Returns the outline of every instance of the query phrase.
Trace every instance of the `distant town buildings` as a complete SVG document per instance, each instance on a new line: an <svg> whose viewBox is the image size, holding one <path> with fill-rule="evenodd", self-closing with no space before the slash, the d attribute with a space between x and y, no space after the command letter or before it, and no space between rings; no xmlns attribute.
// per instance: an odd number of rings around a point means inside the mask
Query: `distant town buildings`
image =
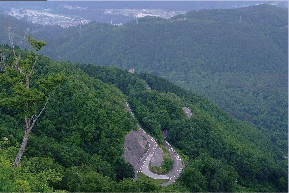
<svg viewBox="0 0 289 193"><path fill-rule="evenodd" d="M11 7L10 11L5 12L8 14L19 19L24 19L30 22L43 25L58 25L64 28L71 26L77 26L80 24L86 24L92 21L83 18L79 16L58 14L53 13L51 9L46 9L24 8L15 8ZM163 18L168 19L178 14L184 14L186 11L168 11L160 9L91 9L87 7L74 6L67 4L62 4L59 6L65 9L84 11L89 11L93 12L94 11L101 12L105 15L113 15L117 16L118 15L131 17L138 18L149 16L154 16ZM113 24L111 20L111 24L117 26L122 26L122 23L114 23Z"/></svg>
<svg viewBox="0 0 289 193"><path fill-rule="evenodd" d="M70 16L58 14L54 14L50 12L52 11L48 9L41 10L37 10L20 8L11 8L11 10L7 13L10 15L17 18L17 19L21 19L23 18L32 23L34 23L42 25L58 25L64 28L71 26L76 26L80 24L86 24L90 22L90 20L87 20L80 17L74 16Z"/></svg>
<svg viewBox="0 0 289 193"><path fill-rule="evenodd" d="M104 13L106 14L115 15L121 15L134 17L141 18L139 17L154 16L163 18L168 19L176 15L186 13L186 11L168 11L161 9L104 9Z"/></svg>

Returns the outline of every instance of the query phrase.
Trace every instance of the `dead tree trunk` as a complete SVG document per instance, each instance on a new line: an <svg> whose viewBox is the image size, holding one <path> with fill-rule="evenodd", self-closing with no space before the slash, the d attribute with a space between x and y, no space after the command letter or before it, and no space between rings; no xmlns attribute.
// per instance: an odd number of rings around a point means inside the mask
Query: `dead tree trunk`
<svg viewBox="0 0 289 193"><path fill-rule="evenodd" d="M29 118L25 118L26 125L25 134L23 138L22 145L21 143L21 148L20 148L18 153L14 162L14 167L18 167L19 164L23 154L26 147L29 135L30 132L32 128L30 128L30 120Z"/></svg>

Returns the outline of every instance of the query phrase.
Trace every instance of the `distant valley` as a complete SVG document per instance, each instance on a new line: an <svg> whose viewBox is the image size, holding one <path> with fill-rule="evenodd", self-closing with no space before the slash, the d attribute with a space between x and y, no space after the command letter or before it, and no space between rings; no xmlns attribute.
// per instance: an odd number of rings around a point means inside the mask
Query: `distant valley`
<svg viewBox="0 0 289 193"><path fill-rule="evenodd" d="M49 42L42 53L58 60L64 60L108 66L116 66L127 70L133 68L138 72L147 72L164 77L187 89L208 98L219 105L223 109L238 118L260 126L262 130L286 152L287 148L287 95L288 27L288 16L287 9L265 4L235 9L189 11L185 14L177 15L167 20L159 17L145 17L130 21L121 27L108 24L92 22L80 26L65 28L34 25L21 21L16 29L18 35L29 29L29 33L35 37ZM7 35L3 33L0 42L8 43ZM269 128L273 133L266 133ZM16 37L18 43L21 37ZM6 25L2 19L4 27Z"/></svg>
<svg viewBox="0 0 289 193"><path fill-rule="evenodd" d="M166 3L160 12L159 3L115 3L113 9L106 9L106 3L83 2L82 6L71 2L63 6L63 2L38 2L28 9L20 7L30 2L1 3L0 11L12 11L6 5L14 5L13 13L22 20L6 14L0 14L0 102L0 169L0 192L49 192L58 191L81 192L287 192L288 183L288 8L277 2L267 4L252 2L253 6L245 5L241 2L210 2ZM26 138L29 122L35 121L19 166L15 166L16 155ZM101 10L99 16L106 15L101 22L88 18L91 13L85 7ZM181 14L159 17L165 10ZM184 10L183 6L194 5L197 10ZM35 14L36 24L29 21ZM134 18L139 14L146 17ZM72 12L80 13L71 17Z"/></svg>

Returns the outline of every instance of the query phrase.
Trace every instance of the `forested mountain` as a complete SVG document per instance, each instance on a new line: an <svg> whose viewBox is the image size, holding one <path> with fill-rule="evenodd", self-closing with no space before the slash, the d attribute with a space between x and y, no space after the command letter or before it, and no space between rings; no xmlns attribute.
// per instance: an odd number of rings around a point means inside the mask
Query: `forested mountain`
<svg viewBox="0 0 289 193"><path fill-rule="evenodd" d="M54 73L62 72L65 76L65 80L56 90L40 119L33 128L20 168L13 168L11 163L15 156L23 135L24 125L20 115L22 113L10 107L1 105L0 124L0 153L1 162L0 191L49 191L58 190L95 192L96 191L128 191L132 192L165 191L251 191L275 192L287 190L287 161L277 146L254 126L245 123L234 118L206 99L181 88L164 79L148 74L133 74L114 67L104 67L85 64L53 61L46 57L40 55L35 70L34 79L44 78ZM123 160L125 134L136 128L137 121L141 124L146 131L160 140L164 139L160 134L164 129L169 132L168 140L179 152L186 166L177 182L166 187L162 187L145 179L131 180L133 174L133 168ZM7 64L13 60L12 50L7 46L1 46L1 55L5 54ZM125 99L130 103L137 119L133 118L125 109ZM193 116L189 120L184 114L182 106L187 106L192 110ZM1 91L9 90L9 86L3 84L1 79ZM146 82L150 85L153 90L146 90ZM22 51L22 56L26 57L26 52ZM5 72L1 67L1 74Z"/></svg>
<svg viewBox="0 0 289 193"><path fill-rule="evenodd" d="M51 74L62 73L65 77L64 82L56 89L43 113L32 130L19 168L13 168L12 164L22 140L26 124L21 117L22 112L7 104L2 96L18 91L11 89L10 84L5 84L5 64L14 64L13 52L10 46L4 45L0 47L0 171L0 191L7 192L34 191L53 191L58 190L90 192L108 191L113 192L145 192L156 191L163 192L186 191L231 192L235 191L252 192L285 192L288 188L287 95L287 42L287 10L267 5L260 5L236 10L207 10L190 12L183 16L178 16L169 20L150 17L143 18L120 27L105 24L93 23L83 26L81 38L78 28L61 29L44 27L37 30L36 26L10 19L0 21L5 26L15 26L15 42L19 42L24 31L28 26L33 37L44 39L48 44L43 49L44 53L59 61L40 55L34 70L32 87L38 85L40 79L49 78ZM185 168L175 183L165 187L159 186L156 182L141 178L132 182L134 174L133 167L123 159L125 135L137 129L137 122L161 144L164 140L162 131L168 132L167 140L178 152L184 162ZM186 116L181 107L189 107L193 115L189 120ZM129 102L135 118L126 110L125 101ZM1 43L7 43L8 37L6 33L1 33ZM22 50L21 56L25 58L28 54L27 50ZM126 72L130 68L134 68L136 73ZM152 90L145 89L147 83Z"/></svg>
<svg viewBox="0 0 289 193"><path fill-rule="evenodd" d="M31 48L26 44L23 41L27 34L31 34L34 38L39 39L48 39L52 37L55 37L63 31L63 28L62 28L58 26L47 26L35 24L25 21L16 19L16 18L2 14L0 14L0 45L1 45L5 44L10 45L9 37L8 32L8 28L11 28L13 31L13 40L17 47L18 46L22 48L29 49Z"/></svg>
<svg viewBox="0 0 289 193"><path fill-rule="evenodd" d="M174 82L178 85L210 99L227 112L242 120L248 121L259 126L285 153L288 149L287 136L287 104L288 72L287 68L288 58L288 10L265 4L238 9L218 10L209 10L191 11L184 15L180 15L168 20L150 17L141 18L136 21L128 23L121 27L98 23L91 23L82 27L81 38L79 28L70 28L49 39L50 44L42 52L56 60L67 60L107 66L116 66L125 69L134 68L138 72L148 72L165 78Z"/></svg>
<svg viewBox="0 0 289 193"><path fill-rule="evenodd" d="M275 143L286 153L288 148L287 137L287 123L288 119L287 104L288 72L287 68L288 58L288 13L286 9L264 4L236 9L191 11L185 15L180 15L168 20L158 18L148 17L139 19L137 24L135 20L120 27L107 24L91 23L82 27L81 32L79 27L71 27L67 29L60 29L59 27L37 26L8 17L0 20L2 30L10 24L15 27L15 38L19 43L25 31L29 28L28 33L39 39L50 42L43 50L44 54L58 60L67 60L109 66L116 66L125 69L134 68L138 72L148 72L165 78L172 81L178 85L210 99L227 112L239 119L251 122L259 127ZM1 35L0 43L8 43L8 36L4 31Z"/></svg>

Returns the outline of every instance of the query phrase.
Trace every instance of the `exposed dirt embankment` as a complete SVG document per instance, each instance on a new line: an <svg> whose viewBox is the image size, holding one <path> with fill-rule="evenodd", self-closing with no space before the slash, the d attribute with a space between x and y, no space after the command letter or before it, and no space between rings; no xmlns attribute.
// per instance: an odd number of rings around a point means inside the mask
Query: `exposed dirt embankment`
<svg viewBox="0 0 289 193"><path fill-rule="evenodd" d="M155 149L155 154L153 156L151 160L151 164L152 166L156 166L160 167L163 161L163 152L161 148L157 147L156 151Z"/></svg>
<svg viewBox="0 0 289 193"><path fill-rule="evenodd" d="M149 168L149 162L153 165L158 166L162 164L163 158L163 152L160 150L156 141L142 129L138 123L138 131L132 131L126 135L125 144L124 143L125 148L125 152L123 156L128 163L132 164L135 169L135 175L134 180L138 179L137 173L140 172L154 179L169 179L169 181L160 185L166 186L174 182L179 176L183 168L182 160L179 156L170 145L166 140L164 145L171 155L173 159L174 163L173 167L169 173L165 175L160 175L152 173ZM134 118L134 115L131 110L127 101L126 104L126 110L130 112ZM168 135L168 131L164 131L163 135L166 137Z"/></svg>
<svg viewBox="0 0 289 193"><path fill-rule="evenodd" d="M137 167L136 166L140 160L144 155L147 148L148 144L146 140L139 132L140 131L131 131L130 133L126 135L125 144L125 152L124 156L125 160L131 164L135 167Z"/></svg>

